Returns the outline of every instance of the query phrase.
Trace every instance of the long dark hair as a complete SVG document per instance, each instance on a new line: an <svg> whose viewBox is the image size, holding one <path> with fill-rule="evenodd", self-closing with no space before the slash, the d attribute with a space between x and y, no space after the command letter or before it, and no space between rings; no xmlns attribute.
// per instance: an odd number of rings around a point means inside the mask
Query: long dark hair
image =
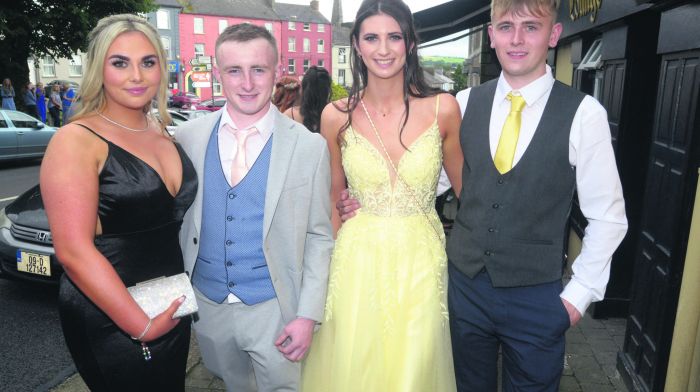
<svg viewBox="0 0 700 392"><path fill-rule="evenodd" d="M353 83L348 96L346 109L338 108L344 112L348 113L348 118L341 130L340 136L352 123L351 114L357 106L363 93L363 89L368 83L368 70L356 48L359 43L359 32L363 21L369 17L380 14L384 14L393 18L399 25L403 35L406 53L406 61L403 71L404 75L403 96L405 107L405 114L399 135L401 144L406 148L401 139L402 134L409 117L409 97L415 97L422 98L435 95L441 90L432 88L425 82L417 53L417 47L419 42L413 21L413 16L408 6L401 0L364 0L360 6L356 15L355 22L351 31L351 61L350 65L353 78Z"/></svg>
<svg viewBox="0 0 700 392"><path fill-rule="evenodd" d="M311 66L306 72L302 80L302 95L300 108L300 112L304 120L303 121L304 126L311 131L317 133L320 131L320 119L322 111L329 101L331 94L331 79L328 71L324 68L315 66Z"/></svg>

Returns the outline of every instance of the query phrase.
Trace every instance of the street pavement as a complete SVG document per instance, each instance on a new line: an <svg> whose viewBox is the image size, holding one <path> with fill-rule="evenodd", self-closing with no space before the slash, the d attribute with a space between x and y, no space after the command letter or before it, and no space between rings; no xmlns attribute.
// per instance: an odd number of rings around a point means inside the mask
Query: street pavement
<svg viewBox="0 0 700 392"><path fill-rule="evenodd" d="M605 320L595 320L587 314L578 324L567 332L567 339L564 371L559 392L626 392L627 390L616 368L616 357L623 344L626 320L621 318L613 318ZM186 392L216 392L225 391L224 383L205 369L196 342L193 337L187 367ZM79 375L73 375L50 392L89 392Z"/></svg>

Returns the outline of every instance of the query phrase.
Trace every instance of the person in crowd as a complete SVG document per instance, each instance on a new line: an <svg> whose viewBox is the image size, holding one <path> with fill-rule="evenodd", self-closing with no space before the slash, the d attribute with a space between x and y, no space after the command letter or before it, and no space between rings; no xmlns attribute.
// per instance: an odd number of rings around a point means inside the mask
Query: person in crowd
<svg viewBox="0 0 700 392"><path fill-rule="evenodd" d="M38 119L40 118L37 108L36 93L34 83L28 82L25 87L23 95L25 111L29 115Z"/></svg>
<svg viewBox="0 0 700 392"><path fill-rule="evenodd" d="M36 101L38 117L42 122L46 123L47 117L46 96L45 98L44 85L39 81L36 85Z"/></svg>
<svg viewBox="0 0 700 392"><path fill-rule="evenodd" d="M330 100L331 94L331 79L328 71L324 68L315 66L311 66L304 75L302 82L301 102L299 106L292 106L284 112L285 115L302 124L311 131L316 133L320 132L320 125L321 113Z"/></svg>
<svg viewBox="0 0 700 392"><path fill-rule="evenodd" d="M492 0L488 34L502 69L500 78L458 93L457 98L464 114L461 131L461 143L465 159L460 205L447 246L449 261L449 311L458 391L497 391L499 351L503 362L503 390L558 391L563 368L566 330L578 322L591 302L603 299L609 275L612 255L626 233L627 223L623 196L613 150L606 111L595 99L556 81L546 61L548 49L556 47L563 26L556 22L559 0ZM575 193L584 216L588 220L581 253L572 263L573 275L565 288L561 285L569 214ZM340 203L341 210L356 208Z"/></svg>
<svg viewBox="0 0 700 392"><path fill-rule="evenodd" d="M76 91L73 87L66 83L62 84L62 90L63 94L61 95L62 105L62 123L67 124L70 120L72 113L71 109L74 102L76 98Z"/></svg>
<svg viewBox="0 0 700 392"><path fill-rule="evenodd" d="M158 33L146 20L135 15L123 14L102 18L89 35L88 64L73 121L59 129L49 144L40 172L40 185L57 257L65 270L59 285L59 314L67 345L81 376L91 391L183 391L190 338L190 319L172 319L185 297L174 298L168 309L151 319L128 294L127 287L140 282L184 272L183 259L178 237L183 216L195 197L198 184L194 167L179 145L170 138L164 126L169 119L165 106L167 79L166 60ZM159 100L159 122L150 113L153 98Z"/></svg>
<svg viewBox="0 0 700 392"><path fill-rule="evenodd" d="M452 184L461 189L461 167L463 159L459 145L460 108L453 96L430 89L424 80L417 53L418 41L410 9L402 0L366 0L360 5L351 34L351 64L354 82L349 97L326 106L321 116L321 133L326 138L331 156L332 200L337 202L348 181L350 192L363 206L356 217L340 225L339 213L332 214L337 237L332 259L325 318L305 362L302 391L455 391L455 382L447 310L445 234L434 207L438 178L443 161Z"/></svg>
<svg viewBox="0 0 700 392"><path fill-rule="evenodd" d="M292 76L283 76L276 81L274 92L272 98L272 102L282 114L292 106L299 105L301 97L300 90L300 84L297 78Z"/></svg>
<svg viewBox="0 0 700 392"><path fill-rule="evenodd" d="M205 367L223 379L229 391L295 391L299 389L301 369L300 362L311 343L313 330L323 317L329 263L333 240L330 218L330 171L328 151L323 138L281 114L270 100L279 68L275 38L263 27L245 23L230 26L219 35L215 45L216 64L214 74L220 82L227 101L223 109L190 121L178 128L175 134L193 160L200 180L204 184L187 216L180 237L184 253L186 270L191 274L199 309L199 320L193 324Z"/></svg>
<svg viewBox="0 0 700 392"><path fill-rule="evenodd" d="M9 78L5 78L2 83L2 86L0 86L0 95L2 99L2 109L16 110L14 99L15 95L15 91Z"/></svg>
<svg viewBox="0 0 700 392"><path fill-rule="evenodd" d="M53 84L51 87L51 92L49 96L48 104L49 114L51 115L52 123L54 127L61 127L61 112L62 104L60 96L60 86L57 84Z"/></svg>

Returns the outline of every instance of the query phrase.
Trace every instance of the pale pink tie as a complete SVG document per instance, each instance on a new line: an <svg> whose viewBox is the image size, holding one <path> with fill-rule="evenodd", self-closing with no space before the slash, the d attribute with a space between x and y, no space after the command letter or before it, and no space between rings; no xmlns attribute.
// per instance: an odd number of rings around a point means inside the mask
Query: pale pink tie
<svg viewBox="0 0 700 392"><path fill-rule="evenodd" d="M237 144L236 155L235 155L231 169L231 185L234 186L238 184L245 176L249 170L249 168L246 162L246 142L249 136L259 131L255 127L244 130L232 130L236 138Z"/></svg>

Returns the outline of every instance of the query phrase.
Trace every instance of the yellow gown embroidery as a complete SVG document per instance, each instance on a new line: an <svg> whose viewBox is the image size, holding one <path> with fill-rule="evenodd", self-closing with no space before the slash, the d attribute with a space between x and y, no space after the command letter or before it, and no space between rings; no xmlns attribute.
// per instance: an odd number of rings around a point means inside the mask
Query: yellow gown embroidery
<svg viewBox="0 0 700 392"><path fill-rule="evenodd" d="M442 162L441 135L435 122L412 143L396 165L400 175L410 187L410 192L399 178L391 184L391 167L379 150L360 134L348 127L341 150L343 166L352 196L360 201L362 207L356 216L344 223L338 235L332 258L325 318L320 330L316 333L308 356L303 366L302 392L394 392L429 392L456 391L446 301L446 258L442 226L434 208L436 186Z"/></svg>

